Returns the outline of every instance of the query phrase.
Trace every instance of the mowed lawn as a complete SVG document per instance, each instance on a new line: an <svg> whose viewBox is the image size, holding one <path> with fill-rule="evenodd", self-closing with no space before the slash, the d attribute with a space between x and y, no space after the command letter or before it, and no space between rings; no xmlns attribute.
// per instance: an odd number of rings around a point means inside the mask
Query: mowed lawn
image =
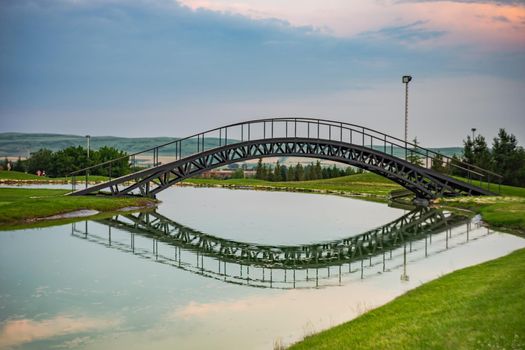
<svg viewBox="0 0 525 350"><path fill-rule="evenodd" d="M34 189L12 188L0 188L0 226L8 225L18 223L29 222L35 219L85 209L96 210L102 212L112 211L131 206L141 206L153 203L153 200L144 198L111 198L88 196L80 196L76 197L64 195L68 190L52 189Z"/></svg>
<svg viewBox="0 0 525 350"><path fill-rule="evenodd" d="M358 174L328 179L304 181L274 182L250 178L244 179L230 179L226 180L206 179L189 179L184 182L197 185L215 185L230 186L263 187L276 188L280 189L321 191L342 192L349 194L362 195L388 196L391 191L403 188L392 181L372 173Z"/></svg>
<svg viewBox="0 0 525 350"><path fill-rule="evenodd" d="M366 313L354 320L307 338L303 341L294 345L290 349L431 349L525 349L525 250L519 250L507 256L475 266L460 270L423 285L399 297L386 305Z"/></svg>
<svg viewBox="0 0 525 350"><path fill-rule="evenodd" d="M49 183L50 182L59 182L72 181L72 177L59 177L53 178L49 177L39 176L32 174L22 172L12 171L0 170L0 180L8 181L35 182ZM93 182L100 182L107 181L109 177L97 175L91 175L88 177L88 181ZM85 176L76 176L76 182L79 183L85 181Z"/></svg>

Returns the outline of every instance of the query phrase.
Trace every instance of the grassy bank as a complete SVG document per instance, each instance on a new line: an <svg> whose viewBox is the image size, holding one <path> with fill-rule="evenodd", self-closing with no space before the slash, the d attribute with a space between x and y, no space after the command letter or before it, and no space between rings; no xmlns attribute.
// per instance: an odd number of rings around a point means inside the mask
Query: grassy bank
<svg viewBox="0 0 525 350"><path fill-rule="evenodd" d="M521 236L525 236L525 197L511 196L496 196L494 197L464 197L438 200L437 203L444 206L465 209L475 212L481 215L484 221L490 225L494 229L511 233L516 234Z"/></svg>
<svg viewBox="0 0 525 350"><path fill-rule="evenodd" d="M84 209L95 210L101 212L110 212L129 207L140 207L153 205L153 200L144 198L113 198L91 197L75 197L63 196L68 190L45 189L0 188L0 229L6 229L37 222L43 218Z"/></svg>
<svg viewBox="0 0 525 350"><path fill-rule="evenodd" d="M329 179L305 181L283 182L275 182L253 179L230 179L226 180L208 179L191 179L185 180L185 183L201 186L241 187L248 187L258 189L271 189L320 192L337 193L360 196L370 196L382 198L387 198L390 192L397 189L403 188L392 181L371 173L365 173Z"/></svg>
<svg viewBox="0 0 525 350"><path fill-rule="evenodd" d="M366 313L354 320L310 337L290 348L295 350L304 349L521 349L525 348L525 250L520 250L502 258L454 272L417 288L381 307Z"/></svg>

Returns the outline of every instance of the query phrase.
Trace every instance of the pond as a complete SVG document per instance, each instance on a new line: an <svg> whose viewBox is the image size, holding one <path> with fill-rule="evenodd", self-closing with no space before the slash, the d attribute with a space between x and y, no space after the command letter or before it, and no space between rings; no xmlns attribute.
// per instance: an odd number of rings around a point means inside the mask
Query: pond
<svg viewBox="0 0 525 350"><path fill-rule="evenodd" d="M504 255L525 245L525 239L488 230L479 223L448 212L434 209L402 210L378 203L327 195L183 187L174 187L160 194L162 202L156 212L130 213L96 221L86 221L46 228L0 232L0 348L157 349L272 349L275 344L288 344L310 334L350 319L444 273Z"/></svg>

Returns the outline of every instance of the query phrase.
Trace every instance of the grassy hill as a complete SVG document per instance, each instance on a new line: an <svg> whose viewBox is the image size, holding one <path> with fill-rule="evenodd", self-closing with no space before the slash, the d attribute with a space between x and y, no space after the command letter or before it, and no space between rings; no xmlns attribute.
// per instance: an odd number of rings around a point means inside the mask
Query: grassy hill
<svg viewBox="0 0 525 350"><path fill-rule="evenodd" d="M32 152L45 148L55 151L72 146L79 146L86 147L86 140L85 136L73 135L26 133L0 133L0 157L8 156L13 157L21 156L26 157ZM113 147L130 153L134 153L176 140L178 138L163 137L141 138L131 138L108 136L92 136L90 142L90 148L95 149L105 146ZM184 143L183 153L187 154L196 150L196 140L191 140ZM161 154L175 154L175 146L169 146L161 150ZM206 146L211 145L215 145L219 142L217 138L209 138L205 140Z"/></svg>
<svg viewBox="0 0 525 350"><path fill-rule="evenodd" d="M26 157L32 152L45 148L55 151L72 146L86 146L86 136L76 135L33 133L0 133L0 157L8 156L11 157ZM176 140L176 137L128 138L123 137L105 136L91 136L91 149L97 149L104 146L114 147L129 153L135 153L159 145ZM434 150L448 156L461 153L462 148L458 147L435 148ZM188 154L193 153L196 149L196 140L185 143L183 150L183 154ZM169 146L161 150L160 155L169 155L174 154L176 148ZM218 139L214 138L207 138L205 141L205 146L210 147L218 144ZM405 152L400 149L394 149L394 154L402 155ZM382 151L382 146L377 148Z"/></svg>

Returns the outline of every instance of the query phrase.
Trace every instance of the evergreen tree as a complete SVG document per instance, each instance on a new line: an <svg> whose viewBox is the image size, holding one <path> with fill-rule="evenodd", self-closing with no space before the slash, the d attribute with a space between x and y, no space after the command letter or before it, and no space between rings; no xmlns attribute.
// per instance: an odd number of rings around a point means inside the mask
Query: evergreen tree
<svg viewBox="0 0 525 350"><path fill-rule="evenodd" d="M332 176L331 176L332 178L337 177L341 176L340 175L340 174L339 170L335 164L332 167Z"/></svg>
<svg viewBox="0 0 525 350"><path fill-rule="evenodd" d="M23 161L22 161L20 156L19 156L13 168L14 171L23 172L27 171L26 170Z"/></svg>
<svg viewBox="0 0 525 350"><path fill-rule="evenodd" d="M312 180L313 178L313 166L312 164L308 164L305 168L304 166L304 179L307 180Z"/></svg>
<svg viewBox="0 0 525 350"><path fill-rule="evenodd" d="M266 165L265 166L265 179L269 181L274 181L274 173L272 168L270 164Z"/></svg>
<svg viewBox="0 0 525 350"><path fill-rule="evenodd" d="M286 165L282 165L280 170L281 172L280 177L281 181L287 181L288 179L288 169Z"/></svg>
<svg viewBox="0 0 525 350"><path fill-rule="evenodd" d="M315 179L321 179L323 178L321 164L319 160L317 160L316 164L314 169Z"/></svg>
<svg viewBox="0 0 525 350"><path fill-rule="evenodd" d="M288 169L286 180L287 181L295 181L295 173L296 167L292 166L291 165Z"/></svg>
<svg viewBox="0 0 525 350"><path fill-rule="evenodd" d="M263 179L263 171L262 158L259 158L257 165L256 170L255 178L258 179Z"/></svg>
<svg viewBox="0 0 525 350"><path fill-rule="evenodd" d="M303 181L304 179L304 170L303 166L299 163L297 163L295 170L295 181Z"/></svg>
<svg viewBox="0 0 525 350"><path fill-rule="evenodd" d="M275 166L273 170L273 180L276 181L282 181L281 172L281 164L280 166L279 161L277 161Z"/></svg>
<svg viewBox="0 0 525 350"><path fill-rule="evenodd" d="M423 165L423 161L421 156L417 152L417 147L419 143L417 139L417 137L415 137L413 141L414 146L415 145L413 149L410 150L407 156L407 161L412 164L419 166L421 166Z"/></svg>
<svg viewBox="0 0 525 350"><path fill-rule="evenodd" d="M443 156L439 153L433 157L431 164L431 169L439 172L443 172L445 171L445 167L443 163Z"/></svg>
<svg viewBox="0 0 525 350"><path fill-rule="evenodd" d="M463 170L459 168L461 160L460 159L455 153L451 158L451 160L446 166L446 172L451 175L465 176L466 175L464 171Z"/></svg>
<svg viewBox="0 0 525 350"><path fill-rule="evenodd" d="M238 168L232 173L231 178L235 179L244 178L244 172L243 168Z"/></svg>
<svg viewBox="0 0 525 350"><path fill-rule="evenodd" d="M491 154L484 137L481 135L479 135L474 139L472 151L473 155L473 164L479 167L486 169L492 169L492 160Z"/></svg>
<svg viewBox="0 0 525 350"><path fill-rule="evenodd" d="M322 178L325 179L329 178L330 176L329 172L329 168L327 167L323 167L322 170Z"/></svg>
<svg viewBox="0 0 525 350"><path fill-rule="evenodd" d="M347 176L350 175L354 175L356 173L354 169L352 168L354 167L348 166L345 171L345 174L343 174Z"/></svg>
<svg viewBox="0 0 525 350"><path fill-rule="evenodd" d="M463 161L467 163L472 164L474 163L474 153L473 151L474 143L470 136L467 136L467 139L463 141L464 146L463 149Z"/></svg>
<svg viewBox="0 0 525 350"><path fill-rule="evenodd" d="M518 146L517 138L512 134L509 135L504 129L500 129L497 137L494 138L492 150L494 166L494 170L503 176L503 182L510 185L521 186L525 186L525 152L523 148Z"/></svg>

